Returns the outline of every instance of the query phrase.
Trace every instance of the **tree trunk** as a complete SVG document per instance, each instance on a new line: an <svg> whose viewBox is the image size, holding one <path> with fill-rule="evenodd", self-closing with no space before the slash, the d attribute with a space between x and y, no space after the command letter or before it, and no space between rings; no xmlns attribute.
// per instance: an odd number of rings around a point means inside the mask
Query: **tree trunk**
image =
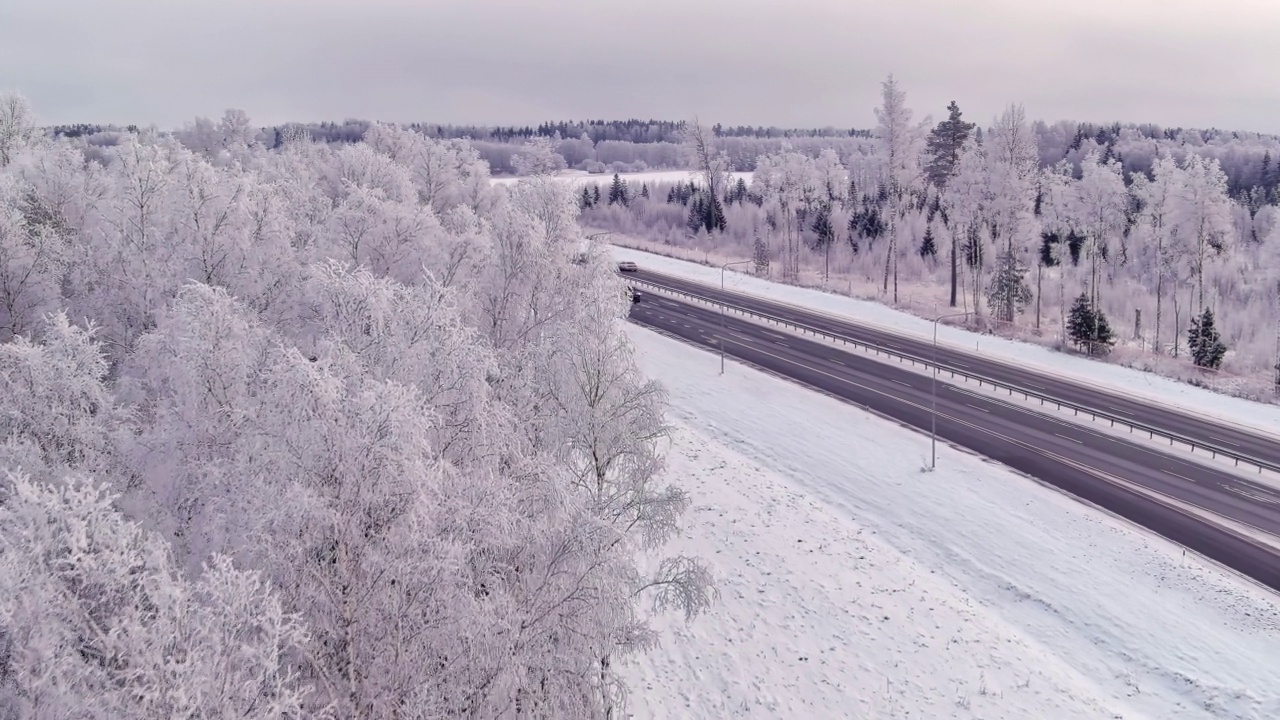
<svg viewBox="0 0 1280 720"><path fill-rule="evenodd" d="M1162 317L1163 276L1163 271L1158 272L1157 282L1155 314L1155 323L1153 337L1153 350L1158 354L1162 354L1162 350L1159 342Z"/></svg>
<svg viewBox="0 0 1280 720"><path fill-rule="evenodd" d="M1043 263L1038 263L1037 283L1036 294L1036 311L1035 328L1037 335L1041 332L1041 305L1042 289Z"/></svg>
<svg viewBox="0 0 1280 720"><path fill-rule="evenodd" d="M955 308L957 304L958 272L958 237L953 228L951 231L951 250L950 307Z"/></svg>

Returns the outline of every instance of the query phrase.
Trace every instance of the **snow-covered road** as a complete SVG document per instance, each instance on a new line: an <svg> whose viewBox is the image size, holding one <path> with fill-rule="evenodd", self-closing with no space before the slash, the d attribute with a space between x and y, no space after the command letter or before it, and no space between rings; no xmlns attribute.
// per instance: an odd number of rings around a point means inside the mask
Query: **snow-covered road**
<svg viewBox="0 0 1280 720"><path fill-rule="evenodd" d="M665 645L640 659L631 677L636 691L629 708L636 717L1207 718L1280 718L1280 603L1271 595L1156 538L988 461L941 447L937 473L921 473L928 439L826 397L732 363L722 378L715 357L634 326L629 328L643 369L668 387L677 433L670 455L671 478L691 490L695 505L679 547L710 559L721 577L722 603L688 627L681 619L665 620Z"/></svg>

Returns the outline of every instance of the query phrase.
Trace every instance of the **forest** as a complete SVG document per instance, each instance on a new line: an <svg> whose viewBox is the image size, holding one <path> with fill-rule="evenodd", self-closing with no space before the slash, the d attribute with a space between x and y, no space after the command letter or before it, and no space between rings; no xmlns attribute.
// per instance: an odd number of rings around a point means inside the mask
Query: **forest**
<svg viewBox="0 0 1280 720"><path fill-rule="evenodd" d="M369 125L358 143L329 144L295 132L271 150L242 112L229 112L206 132L127 131L104 143L99 132L55 134L39 127L21 95L0 98L0 530L0 716L24 718L285 718L598 717L621 713L627 695L616 669L657 640L646 618L668 610L692 617L713 603L716 588L702 561L662 552L690 503L686 494L663 478L665 394L639 374L620 325L630 303L607 254L582 242L576 193L549 175L556 163L536 145L514 156L522 181L494 188L488 167L470 145L384 124Z"/></svg>

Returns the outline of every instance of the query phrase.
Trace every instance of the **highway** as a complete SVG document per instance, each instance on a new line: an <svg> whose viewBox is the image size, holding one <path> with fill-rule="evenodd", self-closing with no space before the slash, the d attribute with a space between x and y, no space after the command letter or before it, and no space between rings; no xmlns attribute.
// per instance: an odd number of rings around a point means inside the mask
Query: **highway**
<svg viewBox="0 0 1280 720"><path fill-rule="evenodd" d="M1138 422L1195 440L1197 444L1280 464L1280 442L1275 438L1138 399L1029 369L1001 362L973 353L954 349L939 344L938 363L941 368L979 375L1009 385L1034 391L1084 407ZM786 304L776 302L669 275L642 269L620 274L698 297L769 315L863 343L922 358L931 358L933 350L931 341L901 335Z"/></svg>
<svg viewBox="0 0 1280 720"><path fill-rule="evenodd" d="M939 438L997 461L1108 510L1280 591L1280 551L1256 539L1261 534L1280 536L1280 492L1238 475L1032 411L940 380L937 397ZM782 332L731 315L724 317L724 354L927 432L931 417L930 377L821 342ZM631 306L630 321L718 352L722 318L718 311L641 290L642 301ZM1241 531L1213 523L1201 516L1205 511L1228 518L1249 528Z"/></svg>

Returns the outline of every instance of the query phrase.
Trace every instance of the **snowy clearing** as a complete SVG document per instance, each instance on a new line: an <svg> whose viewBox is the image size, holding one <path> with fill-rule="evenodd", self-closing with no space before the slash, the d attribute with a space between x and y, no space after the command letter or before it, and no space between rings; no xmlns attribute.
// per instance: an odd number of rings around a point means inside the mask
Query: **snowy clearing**
<svg viewBox="0 0 1280 720"><path fill-rule="evenodd" d="M677 433L670 455L670 476L691 491L695 508L675 549L700 554L713 563L721 583L721 604L688 626L680 618L662 621L664 645L641 658L630 673L634 717L663 717L1191 718L1268 718L1280 716L1280 696L1273 681L1280 673L1280 604L1274 596L1149 534L988 461L942 446L936 474L921 473L928 439L832 399L730 361L723 378L712 355L652 332L631 327L640 366L668 388Z"/></svg>
<svg viewBox="0 0 1280 720"><path fill-rule="evenodd" d="M1280 406L1227 396L1151 373L1055 351L1049 348L939 324L938 341L960 349L973 349L993 358L1047 371L1085 383L1164 403L1271 434L1280 433ZM865 323L924 338L932 338L933 324L929 320L877 303L774 282L729 270L725 275L726 288L846 317ZM633 260L645 268L718 285L722 270L696 263L611 245L612 253L620 260Z"/></svg>

